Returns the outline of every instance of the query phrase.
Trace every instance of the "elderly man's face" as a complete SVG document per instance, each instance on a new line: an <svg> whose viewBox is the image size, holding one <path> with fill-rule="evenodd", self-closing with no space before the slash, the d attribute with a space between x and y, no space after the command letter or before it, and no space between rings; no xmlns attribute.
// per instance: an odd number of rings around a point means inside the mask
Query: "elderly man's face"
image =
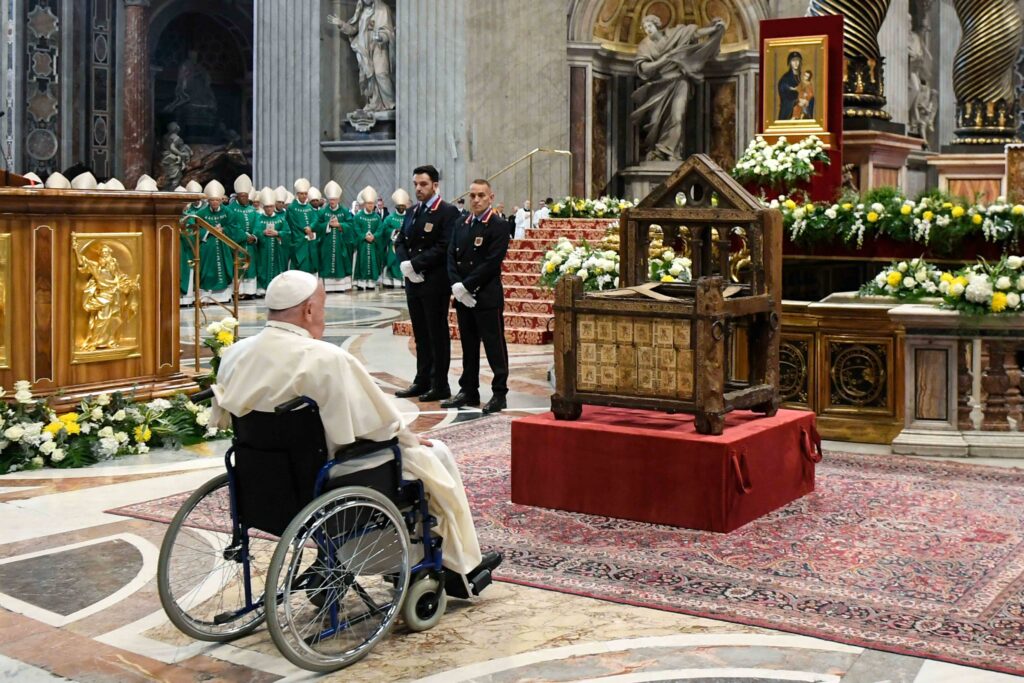
<svg viewBox="0 0 1024 683"><path fill-rule="evenodd" d="M223 198L209 198L209 204L210 208L215 212L220 209Z"/></svg>
<svg viewBox="0 0 1024 683"><path fill-rule="evenodd" d="M244 192L240 192L236 194L236 199L241 206L247 206L249 203L249 194Z"/></svg>
<svg viewBox="0 0 1024 683"><path fill-rule="evenodd" d="M325 306L326 294L324 284L321 279L318 284L317 290L311 298L311 308L309 312L309 325L308 330L314 339L322 339L325 328Z"/></svg>

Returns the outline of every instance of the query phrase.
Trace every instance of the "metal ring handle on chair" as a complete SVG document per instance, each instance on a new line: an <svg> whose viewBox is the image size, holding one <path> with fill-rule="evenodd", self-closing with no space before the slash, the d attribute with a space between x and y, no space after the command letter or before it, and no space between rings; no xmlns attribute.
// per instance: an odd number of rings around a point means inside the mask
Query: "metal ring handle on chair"
<svg viewBox="0 0 1024 683"><path fill-rule="evenodd" d="M732 451L730 457L733 470L736 479L737 489L741 494L747 494L751 492L752 488L752 484L749 479L749 474L747 471L745 459L745 453Z"/></svg>
<svg viewBox="0 0 1024 683"><path fill-rule="evenodd" d="M723 320L717 320L712 323L711 330L711 334L712 338L716 341L721 341L724 335L724 330L725 326Z"/></svg>

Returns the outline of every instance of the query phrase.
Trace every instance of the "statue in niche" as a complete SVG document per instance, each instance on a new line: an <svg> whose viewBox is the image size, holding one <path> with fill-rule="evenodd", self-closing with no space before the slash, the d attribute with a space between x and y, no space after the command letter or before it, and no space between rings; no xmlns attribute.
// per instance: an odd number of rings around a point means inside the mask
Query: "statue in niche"
<svg viewBox="0 0 1024 683"><path fill-rule="evenodd" d="M185 60L179 65L175 90L175 99L163 109L163 113L175 113L178 109L187 105L191 107L210 108L216 113L217 102L212 87L209 73L198 61L198 51L193 49L189 51Z"/></svg>
<svg viewBox="0 0 1024 683"><path fill-rule="evenodd" d="M395 59L395 27L392 11L384 0L359 0L352 20L346 21L334 15L328 15L327 20L348 37L358 65L360 90L364 100L363 112L389 112L395 108L395 92L393 79Z"/></svg>
<svg viewBox="0 0 1024 683"><path fill-rule="evenodd" d="M162 169L164 182L163 189L171 190L180 184L185 170L188 166L193 156L192 150L180 136L180 126L175 122L170 122L167 127L167 131L162 140L160 165Z"/></svg>
<svg viewBox="0 0 1024 683"><path fill-rule="evenodd" d="M709 26L679 25L663 30L661 19L651 14L643 18L642 26L647 36L639 44L634 63L637 75L643 83L632 95L635 109L631 115L631 121L635 126L642 123L643 145L647 160L683 160L683 133L687 106L696 86L703 80L703 69L707 62L718 54L726 23L716 17Z"/></svg>
<svg viewBox="0 0 1024 683"><path fill-rule="evenodd" d="M917 4L917 22L912 19L911 24L917 23L917 29L910 31L908 45L909 99L908 132L927 141L934 130L938 106L938 92L929 86L933 81L934 58L930 50L930 25L927 17L931 6L931 0L923 0Z"/></svg>
<svg viewBox="0 0 1024 683"><path fill-rule="evenodd" d="M938 92L921 81L916 74L911 74L911 98L909 116L909 133L927 141L930 137L934 130L938 104Z"/></svg>

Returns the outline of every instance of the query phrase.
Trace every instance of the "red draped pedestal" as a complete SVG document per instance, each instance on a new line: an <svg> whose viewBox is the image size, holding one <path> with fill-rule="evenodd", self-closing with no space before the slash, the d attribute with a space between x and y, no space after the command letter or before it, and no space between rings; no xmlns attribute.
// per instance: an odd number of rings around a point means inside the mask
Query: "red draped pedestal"
<svg viewBox="0 0 1024 683"><path fill-rule="evenodd" d="M514 503L719 532L729 532L814 490L814 467L820 456L813 412L781 410L772 418L741 411L728 414L722 436L697 435L692 416L633 410L586 406L579 421L556 421L551 413L516 420L512 425L512 499Z"/></svg>

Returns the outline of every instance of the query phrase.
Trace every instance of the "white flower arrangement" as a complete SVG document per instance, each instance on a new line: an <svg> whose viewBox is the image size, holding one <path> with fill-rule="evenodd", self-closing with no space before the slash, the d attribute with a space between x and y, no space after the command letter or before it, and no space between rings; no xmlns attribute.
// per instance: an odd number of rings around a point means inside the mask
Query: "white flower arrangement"
<svg viewBox="0 0 1024 683"><path fill-rule="evenodd" d="M577 277L583 280L584 288L588 291L597 291L616 288L619 282L619 257L617 252L609 249L597 249L586 243L576 245L566 238L560 238L554 247L546 253L542 261L541 283L552 288L560 278L567 275Z"/></svg>
<svg viewBox="0 0 1024 683"><path fill-rule="evenodd" d="M763 185L789 184L808 181L814 173L814 161L826 164L831 162L822 140L813 134L796 142L790 143L784 135L773 144L768 144L762 135L758 135L750 143L732 170L732 175L742 182L753 182Z"/></svg>
<svg viewBox="0 0 1024 683"><path fill-rule="evenodd" d="M895 261L880 272L860 289L858 296L883 296L894 297L901 300L915 300L927 297L938 297L941 292L941 280L942 272L922 258L905 261Z"/></svg>
<svg viewBox="0 0 1024 683"><path fill-rule="evenodd" d="M550 209L550 216L554 218L618 218L624 210L630 208L636 204L636 200L630 201L625 199L607 196L603 196L597 199L589 199L567 196L554 204Z"/></svg>

